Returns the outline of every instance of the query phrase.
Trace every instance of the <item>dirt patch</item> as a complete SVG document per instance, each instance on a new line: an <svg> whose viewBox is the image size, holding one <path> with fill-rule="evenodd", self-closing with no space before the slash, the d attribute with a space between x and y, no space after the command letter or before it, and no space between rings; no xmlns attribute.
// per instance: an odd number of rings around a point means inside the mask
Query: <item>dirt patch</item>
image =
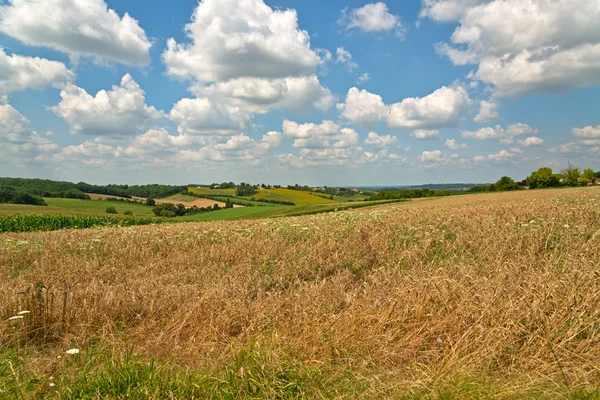
<svg viewBox="0 0 600 400"><path fill-rule="evenodd" d="M222 208L224 208L226 204L223 202L207 199L197 198L199 199L189 202L181 201L177 200L163 199L157 199L155 200L157 204L161 204L170 203L175 205L179 204L183 204L187 208L192 208L195 206L199 208L211 207L215 204ZM234 209L235 208L243 207L244 206L234 205Z"/></svg>

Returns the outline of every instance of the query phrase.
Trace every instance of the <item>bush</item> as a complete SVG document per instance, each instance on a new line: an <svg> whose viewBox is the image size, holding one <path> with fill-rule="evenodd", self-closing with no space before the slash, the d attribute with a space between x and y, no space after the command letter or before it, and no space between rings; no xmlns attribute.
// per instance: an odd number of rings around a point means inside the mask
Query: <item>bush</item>
<svg viewBox="0 0 600 400"><path fill-rule="evenodd" d="M124 213L124 215L133 215L133 212L130 210L126 210Z"/></svg>
<svg viewBox="0 0 600 400"><path fill-rule="evenodd" d="M109 214L118 214L118 213L116 209L114 206L110 206L106 208L105 212Z"/></svg>
<svg viewBox="0 0 600 400"><path fill-rule="evenodd" d="M151 206L155 206L156 204L155 200L151 197L148 197L145 202L146 205Z"/></svg>
<svg viewBox="0 0 600 400"><path fill-rule="evenodd" d="M175 212L163 209L160 213L160 217L173 218L177 216Z"/></svg>

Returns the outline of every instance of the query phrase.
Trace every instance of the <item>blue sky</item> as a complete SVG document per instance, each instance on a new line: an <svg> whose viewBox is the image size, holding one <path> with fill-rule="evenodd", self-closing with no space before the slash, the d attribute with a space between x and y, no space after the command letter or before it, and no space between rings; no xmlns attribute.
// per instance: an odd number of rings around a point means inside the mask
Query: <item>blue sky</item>
<svg viewBox="0 0 600 400"><path fill-rule="evenodd" d="M286 184L337 185L389 185L454 182L491 182L506 174L520 180L542 165L560 169L568 164L600 170L600 90L600 3L583 0L441 0L370 2L364 1L218 0L188 1L144 0L0 0L0 175L46 178L97 183L207 183L227 180Z"/></svg>

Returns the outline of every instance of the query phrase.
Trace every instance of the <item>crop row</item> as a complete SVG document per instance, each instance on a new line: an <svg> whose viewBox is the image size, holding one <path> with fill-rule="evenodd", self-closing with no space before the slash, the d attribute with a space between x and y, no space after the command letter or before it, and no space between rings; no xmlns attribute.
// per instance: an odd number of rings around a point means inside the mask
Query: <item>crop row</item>
<svg viewBox="0 0 600 400"><path fill-rule="evenodd" d="M167 222L167 219L161 218L144 218L129 216L104 216L82 215L42 214L9 214L7 215L0 215L0 232L16 232L47 231L65 229L81 229L90 228L96 226L126 226L154 224Z"/></svg>

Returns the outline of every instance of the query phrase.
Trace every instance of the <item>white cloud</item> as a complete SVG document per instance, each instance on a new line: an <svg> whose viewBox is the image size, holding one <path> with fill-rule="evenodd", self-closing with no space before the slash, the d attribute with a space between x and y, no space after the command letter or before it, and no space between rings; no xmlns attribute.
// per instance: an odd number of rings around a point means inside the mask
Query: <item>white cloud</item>
<svg viewBox="0 0 600 400"><path fill-rule="evenodd" d="M490 101L482 100L480 103L480 110L476 117L473 119L475 122L484 123L492 122L498 119L499 115L498 114L498 105L495 101Z"/></svg>
<svg viewBox="0 0 600 400"><path fill-rule="evenodd" d="M369 132L367 137L364 142L365 144L374 146L381 149L389 147L398 144L398 138L394 136L388 135L379 135L375 132Z"/></svg>
<svg viewBox="0 0 600 400"><path fill-rule="evenodd" d="M389 106L385 104L380 96L369 92L363 89L351 88L347 94L345 103L341 103L336 106L343 117L352 123L363 124L372 124L385 121L390 127L431 129L456 126L458 122L459 113L468 111L471 101L467 93L462 87L455 85L451 87L443 87L422 98L406 98L400 102Z"/></svg>
<svg viewBox="0 0 600 400"><path fill-rule="evenodd" d="M379 122L384 121L388 118L389 108L385 105L381 96L371 93L366 90L360 90L354 87L348 91L345 103L341 103L336 106L341 113L342 117L353 123L360 124L373 124Z"/></svg>
<svg viewBox="0 0 600 400"><path fill-rule="evenodd" d="M452 150L463 149L467 148L469 146L465 143L459 143L455 140L457 139L446 139L445 144L445 145L447 148Z"/></svg>
<svg viewBox="0 0 600 400"><path fill-rule="evenodd" d="M524 2L520 0L467 1L457 0L440 1L426 0L421 15L440 21L461 21L450 39L454 46L440 45L437 50L448 55L457 66L469 63L477 64L479 68L471 74L471 78L493 85L497 97L515 97L534 92L559 92L600 83L600 26L597 22L600 18L600 9L596 2L587 0L558 1L550 0L532 0Z"/></svg>
<svg viewBox="0 0 600 400"><path fill-rule="evenodd" d="M370 80L371 78L369 74L369 73L364 72L366 73L364 73L358 77L357 82L358 85L360 85L364 84Z"/></svg>
<svg viewBox="0 0 600 400"><path fill-rule="evenodd" d="M173 152L178 150L178 148L191 146L194 142L193 136L185 135L178 135L174 136L169 134L167 130L163 128L155 128L150 129L145 133L136 137L125 150L125 153L130 154L136 154L140 155L151 154L162 151L167 152Z"/></svg>
<svg viewBox="0 0 600 400"><path fill-rule="evenodd" d="M543 144L544 140L538 137L528 137L528 138L521 140L518 141L519 145L526 147L530 147L539 146Z"/></svg>
<svg viewBox="0 0 600 400"><path fill-rule="evenodd" d="M419 157L420 161L424 162L425 163L435 163L442 162L445 160L442 154L442 150L436 150L432 151L423 151L421 155Z"/></svg>
<svg viewBox="0 0 600 400"><path fill-rule="evenodd" d="M594 127L590 125L583 128L573 128L572 130L572 134L577 137L588 139L595 139L599 138L600 140L600 125Z"/></svg>
<svg viewBox="0 0 600 400"><path fill-rule="evenodd" d="M555 147L549 149L548 151L552 153L563 153L561 154L575 153L580 152L581 148L578 144L574 142L569 142L571 143L565 143Z"/></svg>
<svg viewBox="0 0 600 400"><path fill-rule="evenodd" d="M468 111L471 101L465 89L457 85L450 87L445 86L422 98L406 98L399 103L393 104L391 107L388 123L390 127L413 128L425 128L429 129L445 127L452 127L458 125L458 117L460 113Z"/></svg>
<svg viewBox="0 0 600 400"><path fill-rule="evenodd" d="M336 49L336 53L337 57L336 62L339 63L346 65L349 70L351 71L354 69L358 68L358 64L355 62L353 60L352 54L348 51L343 48L345 47L339 47Z"/></svg>
<svg viewBox="0 0 600 400"><path fill-rule="evenodd" d="M92 56L98 59L106 59L133 65L146 65L150 62L149 51L151 43L137 21L126 13L122 18L113 10L108 8L104 0L9 0L9 4L0 6L0 31L19 40L28 45L49 47L76 56Z"/></svg>
<svg viewBox="0 0 600 400"><path fill-rule="evenodd" d="M285 120L282 125L284 135L289 138L294 139L293 147L311 149L321 149L330 147L339 148L349 148L358 145L358 134L355 130L348 128L341 128L332 121L327 120L318 125L313 123L299 124L293 121Z"/></svg>
<svg viewBox="0 0 600 400"><path fill-rule="evenodd" d="M287 109L293 112L305 111L312 106L325 112L334 104L336 99L328 89L323 87L315 75L275 79L253 78L249 77L234 79L224 82L218 82L209 86L195 85L191 88L191 92L198 97L210 97L221 103L240 108L249 113L263 114L276 109Z"/></svg>
<svg viewBox="0 0 600 400"><path fill-rule="evenodd" d="M175 104L170 113L170 119L178 123L178 129L180 134L198 135L234 135L252 127L252 116L238 107L232 106L226 104L216 103L207 98L184 98Z"/></svg>
<svg viewBox="0 0 600 400"><path fill-rule="evenodd" d="M461 137L470 139L487 140L497 140L504 144L510 144L514 142L514 137L517 136L531 134L537 134L540 130L530 127L529 125L521 123L516 123L505 129L498 125L494 127L487 127L481 128L475 131L467 131L465 130L461 131Z"/></svg>
<svg viewBox="0 0 600 400"><path fill-rule="evenodd" d="M514 154L513 154L506 150L501 150L499 153L487 155L489 160L498 161L506 161L511 159L515 157Z"/></svg>
<svg viewBox="0 0 600 400"><path fill-rule="evenodd" d="M347 30L358 29L364 32L378 32L395 31L396 35L403 38L405 35L405 30L399 17L390 13L386 4L381 1L376 3L367 4L363 7L350 10L346 9L342 10L342 15L338 22L341 25Z"/></svg>
<svg viewBox="0 0 600 400"><path fill-rule="evenodd" d="M487 127L479 129L475 131L461 131L461 137L471 139L488 140L492 139L499 140L505 137L505 130L500 126L498 125L494 127Z"/></svg>
<svg viewBox="0 0 600 400"><path fill-rule="evenodd" d="M244 77L275 79L293 76L304 76L312 74L322 60L310 47L310 39L307 31L299 30L296 10L291 9L285 10L273 10L261 0L202 0L194 11L191 22L184 28L191 44L179 44L173 39L168 40L167 47L162 56L169 75L180 78L192 78L200 82L224 81Z"/></svg>
<svg viewBox="0 0 600 400"><path fill-rule="evenodd" d="M163 117L163 113L145 104L145 93L128 73L122 79L119 86L113 86L111 91L101 90L94 96L90 95L83 89L71 84L67 85L60 93L62 99L60 103L52 109L55 113L66 121L70 126L72 133L99 136L132 136L140 133L146 129L155 121Z"/></svg>
<svg viewBox="0 0 600 400"><path fill-rule="evenodd" d="M471 8L476 5L485 3L491 0L423 0L420 15L421 18L428 17L436 21L444 22L459 21L462 16Z"/></svg>
<svg viewBox="0 0 600 400"><path fill-rule="evenodd" d="M74 79L74 75L63 63L36 57L29 57L13 54L9 56L5 53L4 49L0 46L0 94L5 94L17 91L28 89L42 90L50 85L56 86L60 86Z"/></svg>
<svg viewBox="0 0 600 400"><path fill-rule="evenodd" d="M514 147L509 149L510 152L516 154L523 154L524 152L525 151L517 147Z"/></svg>
<svg viewBox="0 0 600 400"><path fill-rule="evenodd" d="M0 97L0 152L6 160L10 157L13 161L15 157L21 158L25 160L33 161L37 157L41 157L46 154L55 152L59 147L47 138L41 137L34 131L29 130L30 121L8 103L5 98Z"/></svg>
<svg viewBox="0 0 600 400"><path fill-rule="evenodd" d="M423 140L436 138L439 134L439 130L429 130L419 129L412 132L411 135L413 138Z"/></svg>
<svg viewBox="0 0 600 400"><path fill-rule="evenodd" d="M521 123L515 123L517 124L510 125L507 129L507 134L511 136L516 136L530 134L536 134L540 131L538 129L530 127L529 125Z"/></svg>
<svg viewBox="0 0 600 400"><path fill-rule="evenodd" d="M9 104L4 101L4 99L0 98L0 136L7 136L11 134L19 134L25 132L29 125L29 120L22 115L14 108Z"/></svg>

